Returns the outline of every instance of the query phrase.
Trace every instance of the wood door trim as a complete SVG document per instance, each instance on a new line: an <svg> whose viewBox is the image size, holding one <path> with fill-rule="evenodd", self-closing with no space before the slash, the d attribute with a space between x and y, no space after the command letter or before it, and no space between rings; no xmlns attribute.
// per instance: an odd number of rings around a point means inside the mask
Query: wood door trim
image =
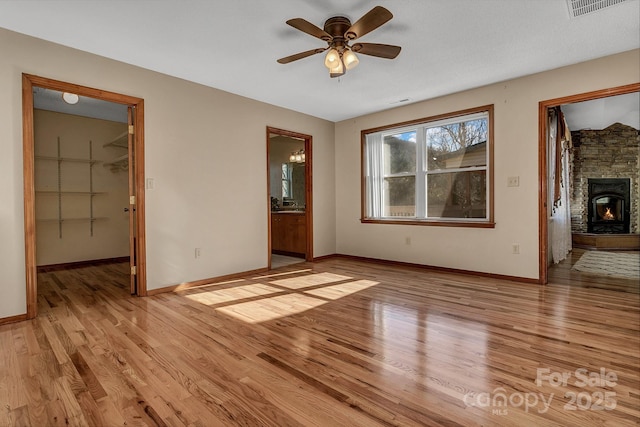
<svg viewBox="0 0 640 427"><path fill-rule="evenodd" d="M539 133L538 152L539 212L539 284L546 284L548 281L548 267L547 263L548 253L548 211L547 200L548 196L547 187L548 183L547 146L546 136L547 130L547 110L553 107L573 103L603 98L637 92L640 92L640 82L626 85L594 91L541 101L539 103Z"/></svg>
<svg viewBox="0 0 640 427"><path fill-rule="evenodd" d="M36 253L35 200L34 130L33 87L39 87L72 93L116 103L135 106L136 113L135 134L135 144L136 156L134 160L136 177L137 208L136 212L137 228L136 238L139 243L136 256L138 261L137 271L138 275L138 296L146 296L146 264L144 190L144 100L139 98L42 77L28 74L22 74L23 157L24 224L25 236L25 256L27 312L25 316L29 319L37 317L37 276Z"/></svg>
<svg viewBox="0 0 640 427"><path fill-rule="evenodd" d="M304 140L305 152L305 193L306 245L305 261L313 261L313 180L312 167L313 163L312 142L312 136L300 133L268 126L266 129L267 151L266 159L267 169L267 198L268 220L268 268L271 269L271 258L272 250L271 239L272 235L271 222L270 180L270 134L274 134L296 138Z"/></svg>

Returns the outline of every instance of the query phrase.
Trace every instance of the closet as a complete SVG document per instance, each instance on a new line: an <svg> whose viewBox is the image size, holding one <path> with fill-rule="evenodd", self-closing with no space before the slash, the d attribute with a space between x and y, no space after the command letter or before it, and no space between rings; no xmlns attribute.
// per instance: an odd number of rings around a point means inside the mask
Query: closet
<svg viewBox="0 0 640 427"><path fill-rule="evenodd" d="M82 101L67 107L61 100L58 108L55 103L39 101L38 96L51 100L59 97L56 91L34 93L34 150L35 170L36 262L38 267L71 264L97 260L118 259L129 259L129 234L128 215L123 208L129 206L126 106L119 106L123 111L117 116L100 117L100 104L82 105ZM90 114L98 117L87 117L85 109L95 109Z"/></svg>

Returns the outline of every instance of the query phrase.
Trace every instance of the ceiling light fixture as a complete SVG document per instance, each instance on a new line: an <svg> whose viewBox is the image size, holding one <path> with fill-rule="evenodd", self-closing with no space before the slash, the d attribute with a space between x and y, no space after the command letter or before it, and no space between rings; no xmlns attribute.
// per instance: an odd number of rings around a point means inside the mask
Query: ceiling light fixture
<svg viewBox="0 0 640 427"><path fill-rule="evenodd" d="M73 105L78 103L79 101L79 97L77 94L66 92L65 91L62 95L62 99L68 104L69 104Z"/></svg>
<svg viewBox="0 0 640 427"><path fill-rule="evenodd" d="M348 48L345 44L344 46L340 46L341 52L335 47L330 49L325 58L325 65L329 70L331 77L337 77L345 74L346 70L352 69L360 63L354 52Z"/></svg>

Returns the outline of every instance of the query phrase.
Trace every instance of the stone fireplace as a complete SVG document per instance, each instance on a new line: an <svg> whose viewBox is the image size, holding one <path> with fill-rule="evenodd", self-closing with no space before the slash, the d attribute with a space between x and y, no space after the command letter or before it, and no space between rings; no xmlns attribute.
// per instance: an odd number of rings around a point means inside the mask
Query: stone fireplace
<svg viewBox="0 0 640 427"><path fill-rule="evenodd" d="M630 179L626 178L608 178L603 179L588 179L588 233L629 233L630 219Z"/></svg>
<svg viewBox="0 0 640 427"><path fill-rule="evenodd" d="M572 190L570 202L572 233L620 234L639 232L639 209L640 189L639 185L640 151L639 147L640 137L636 128L616 123L603 130L584 130L571 132L574 147L573 152Z"/></svg>

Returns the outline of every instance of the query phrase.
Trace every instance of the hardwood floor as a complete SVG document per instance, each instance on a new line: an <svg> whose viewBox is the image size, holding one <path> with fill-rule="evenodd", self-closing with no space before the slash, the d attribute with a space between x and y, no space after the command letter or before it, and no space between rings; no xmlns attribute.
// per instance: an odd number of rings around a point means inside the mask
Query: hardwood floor
<svg viewBox="0 0 640 427"><path fill-rule="evenodd" d="M145 298L129 297L127 263L39 274L39 316L35 320L0 326L0 425L54 426L59 425L276 426L299 425L346 426L394 425L609 426L637 425L640 414L640 303L637 288L605 280L602 285L558 268L550 285L542 286L332 258L315 264L303 263L244 278Z"/></svg>

